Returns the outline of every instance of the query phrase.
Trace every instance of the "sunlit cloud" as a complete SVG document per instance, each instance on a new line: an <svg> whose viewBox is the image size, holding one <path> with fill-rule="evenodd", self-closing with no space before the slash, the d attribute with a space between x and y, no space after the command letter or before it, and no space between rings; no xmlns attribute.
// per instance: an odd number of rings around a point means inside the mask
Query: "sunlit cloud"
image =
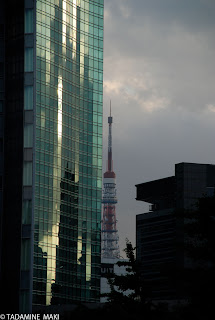
<svg viewBox="0 0 215 320"><path fill-rule="evenodd" d="M135 106L139 107L142 111L151 113L157 110L166 109L170 104L170 98L165 96L160 93L158 88L154 85L150 75L148 74L144 74L138 73L129 77L121 77L121 72L119 72L119 79L105 80L104 83L104 94L110 97L114 95L118 101L122 101L126 104L131 104L134 108Z"/></svg>
<svg viewBox="0 0 215 320"><path fill-rule="evenodd" d="M207 111L211 112L215 112L215 105L211 104L209 104L206 106L207 110Z"/></svg>
<svg viewBox="0 0 215 320"><path fill-rule="evenodd" d="M111 14L110 10L106 10L105 8L104 13L104 21L107 22L109 18L110 19L111 18Z"/></svg>
<svg viewBox="0 0 215 320"><path fill-rule="evenodd" d="M122 90L123 84L120 82L116 80L110 81L111 80L107 80L105 81L104 82L104 90L107 95L114 94L120 94L121 90Z"/></svg>
<svg viewBox="0 0 215 320"><path fill-rule="evenodd" d="M170 102L168 99L169 98L161 97L151 97L151 98L145 101L142 101L141 105L144 111L152 113L153 112L159 110L165 109L169 106Z"/></svg>
<svg viewBox="0 0 215 320"><path fill-rule="evenodd" d="M129 17L131 12L130 11L128 7L122 4L119 6L120 10L121 13L124 18L128 18Z"/></svg>

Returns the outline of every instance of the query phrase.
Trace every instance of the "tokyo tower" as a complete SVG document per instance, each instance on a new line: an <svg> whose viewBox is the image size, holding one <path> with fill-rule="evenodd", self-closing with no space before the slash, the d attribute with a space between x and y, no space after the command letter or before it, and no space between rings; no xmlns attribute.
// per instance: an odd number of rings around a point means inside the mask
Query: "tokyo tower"
<svg viewBox="0 0 215 320"><path fill-rule="evenodd" d="M108 140L108 153L107 170L104 174L103 185L104 189L103 190L103 196L102 200L103 206L102 234L102 247L101 245L102 253L102 258L120 258L120 253L118 241L119 241L118 232L116 224L117 223L116 216L116 211L115 206L117 202L116 193L116 175L113 170L112 149L112 128L113 118L111 115L111 104L110 107L110 115L108 118L109 129Z"/></svg>

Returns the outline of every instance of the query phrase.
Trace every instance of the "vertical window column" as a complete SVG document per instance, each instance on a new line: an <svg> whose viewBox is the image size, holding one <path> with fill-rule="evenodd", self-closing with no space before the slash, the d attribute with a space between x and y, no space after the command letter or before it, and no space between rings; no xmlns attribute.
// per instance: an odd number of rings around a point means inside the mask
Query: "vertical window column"
<svg viewBox="0 0 215 320"><path fill-rule="evenodd" d="M24 148L23 153L23 195L22 218L22 233L21 256L21 280L20 303L20 308L21 312L26 313L30 312L29 303L31 304L30 290L31 282L31 267L32 233L32 206L33 174L33 138L34 126L33 128L34 118L33 108L34 102L34 88L33 90L34 82L34 33L34 16L33 1L25 1L25 10L24 14L25 20L25 24L24 28L25 36L24 63L24 129L23 144Z"/></svg>

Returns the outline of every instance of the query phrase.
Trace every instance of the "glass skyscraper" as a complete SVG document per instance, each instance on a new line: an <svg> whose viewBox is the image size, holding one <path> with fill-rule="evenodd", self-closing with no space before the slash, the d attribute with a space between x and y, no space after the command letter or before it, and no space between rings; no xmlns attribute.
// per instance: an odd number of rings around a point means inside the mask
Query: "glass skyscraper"
<svg viewBox="0 0 215 320"><path fill-rule="evenodd" d="M67 304L80 301L89 302L99 301L100 283L100 231L101 209L102 167L102 120L103 98L103 0L36 0L14 1L8 0L1 4L3 13L1 23L3 30L2 48L3 90L4 95L3 106L4 121L3 126L3 169L2 178L3 202L1 216L1 256L2 260L1 271L2 288L5 293L5 303L9 303L9 311L31 312L33 306Z"/></svg>

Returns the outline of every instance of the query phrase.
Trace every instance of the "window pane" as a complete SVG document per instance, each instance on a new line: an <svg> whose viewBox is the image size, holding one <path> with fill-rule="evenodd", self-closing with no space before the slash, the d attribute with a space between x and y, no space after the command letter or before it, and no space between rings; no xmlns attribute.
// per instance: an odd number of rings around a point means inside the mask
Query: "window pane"
<svg viewBox="0 0 215 320"><path fill-rule="evenodd" d="M21 250L22 248L21 259L21 269L24 270L29 270L30 266L30 240L26 239L23 239L22 242L22 246Z"/></svg>
<svg viewBox="0 0 215 320"><path fill-rule="evenodd" d="M32 162L24 162L23 171L23 186L31 186L32 184Z"/></svg>
<svg viewBox="0 0 215 320"><path fill-rule="evenodd" d="M20 290L20 303L21 309L23 313L27 313L29 312L28 308L29 296L29 291L25 290Z"/></svg>
<svg viewBox="0 0 215 320"><path fill-rule="evenodd" d="M33 147L33 124L25 124L24 127L24 148L28 148Z"/></svg>
<svg viewBox="0 0 215 320"><path fill-rule="evenodd" d="M25 33L33 33L33 9L26 9L25 12Z"/></svg>
<svg viewBox="0 0 215 320"><path fill-rule="evenodd" d="M24 109L27 110L33 110L33 86L25 86L24 91Z"/></svg>
<svg viewBox="0 0 215 320"><path fill-rule="evenodd" d="M24 200L23 202L23 206L22 221L23 224L31 224L32 207L32 200Z"/></svg>
<svg viewBox="0 0 215 320"><path fill-rule="evenodd" d="M33 70L33 48L25 48L25 72L32 72Z"/></svg>

